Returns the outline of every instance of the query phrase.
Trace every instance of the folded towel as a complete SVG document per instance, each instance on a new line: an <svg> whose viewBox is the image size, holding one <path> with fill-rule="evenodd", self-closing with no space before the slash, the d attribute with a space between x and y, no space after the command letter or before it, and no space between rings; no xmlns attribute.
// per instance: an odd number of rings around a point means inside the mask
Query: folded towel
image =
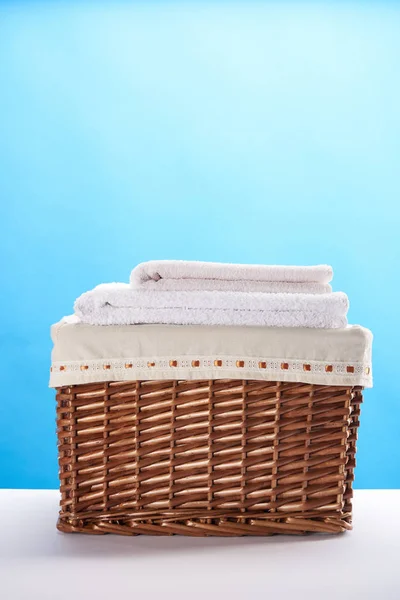
<svg viewBox="0 0 400 600"><path fill-rule="evenodd" d="M96 325L159 323L194 325L257 325L285 327L338 328L347 326L348 300L346 294L339 292L315 295L301 294L276 294L218 291L184 292L158 292L132 289L128 284L101 284L79 297L75 303L75 312L84 322Z"/></svg>
<svg viewBox="0 0 400 600"><path fill-rule="evenodd" d="M146 288L167 291L230 291L284 293L302 293L316 294L332 292L329 283L333 275L332 268L326 265L308 266L252 265L188 261L162 260L164 261L151 261L139 264L131 273L131 286L136 289Z"/></svg>

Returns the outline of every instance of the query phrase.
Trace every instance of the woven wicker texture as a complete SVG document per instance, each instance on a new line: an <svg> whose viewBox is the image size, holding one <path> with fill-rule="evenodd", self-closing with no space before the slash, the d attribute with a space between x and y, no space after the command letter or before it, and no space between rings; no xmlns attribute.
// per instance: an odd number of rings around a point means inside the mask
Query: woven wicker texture
<svg viewBox="0 0 400 600"><path fill-rule="evenodd" d="M360 388L259 381L214 380L210 381L145 381L97 383L60 388L57 392L57 413L61 494L61 506L58 529L68 532L169 535L176 534L199 536L267 535L279 533L340 532L351 528L351 502L356 438L362 394Z"/></svg>

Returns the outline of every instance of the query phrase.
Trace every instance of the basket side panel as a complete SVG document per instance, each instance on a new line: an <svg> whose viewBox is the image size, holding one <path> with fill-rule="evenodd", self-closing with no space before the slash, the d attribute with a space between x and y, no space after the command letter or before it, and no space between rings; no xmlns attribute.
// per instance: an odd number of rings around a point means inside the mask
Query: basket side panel
<svg viewBox="0 0 400 600"><path fill-rule="evenodd" d="M356 387L352 395L351 412L348 429L347 451L346 455L347 457L345 477L344 506L343 511L346 522L351 526L352 520L352 504L353 492L354 472L356 465L356 446L358 434L358 430L360 423L360 418L361 406L363 399L362 388Z"/></svg>

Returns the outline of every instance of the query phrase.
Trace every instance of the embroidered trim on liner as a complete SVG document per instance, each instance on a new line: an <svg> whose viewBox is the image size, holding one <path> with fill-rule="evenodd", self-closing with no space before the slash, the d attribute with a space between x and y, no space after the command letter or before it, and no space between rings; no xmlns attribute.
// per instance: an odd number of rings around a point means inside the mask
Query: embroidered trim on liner
<svg viewBox="0 0 400 600"><path fill-rule="evenodd" d="M340 375L370 375L372 368L364 363L354 362L331 362L310 360L284 359L275 358L271 359L264 357L246 359L233 357L185 357L178 358L161 357L156 359L152 357L136 359L109 359L82 361L54 362L49 370L53 373L65 374L81 370L85 373L102 370L118 370L133 369L153 371L158 370L166 370L189 369L194 371L200 368L220 370L242 370L259 371L260 369L272 372L287 371L297 372L304 371L311 373L330 373Z"/></svg>

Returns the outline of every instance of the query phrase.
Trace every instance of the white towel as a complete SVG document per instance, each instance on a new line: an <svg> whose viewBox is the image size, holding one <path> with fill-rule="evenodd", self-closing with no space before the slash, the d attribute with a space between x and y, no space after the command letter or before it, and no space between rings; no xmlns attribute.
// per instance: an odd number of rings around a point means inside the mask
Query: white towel
<svg viewBox="0 0 400 600"><path fill-rule="evenodd" d="M220 291L184 292L158 292L132 289L128 284L114 283L100 285L79 297L75 303L75 312L84 322L96 325L105 325L159 323L190 325L231 325L292 327L333 328L345 327L347 323L348 300L346 294L339 292L315 295L303 294L274 294Z"/></svg>
<svg viewBox="0 0 400 600"><path fill-rule="evenodd" d="M252 265L187 261L162 260L142 263L133 269L131 276L131 286L136 289L150 289L162 291L222 291L319 294L332 292L329 283L333 275L332 269L329 265L306 266Z"/></svg>

